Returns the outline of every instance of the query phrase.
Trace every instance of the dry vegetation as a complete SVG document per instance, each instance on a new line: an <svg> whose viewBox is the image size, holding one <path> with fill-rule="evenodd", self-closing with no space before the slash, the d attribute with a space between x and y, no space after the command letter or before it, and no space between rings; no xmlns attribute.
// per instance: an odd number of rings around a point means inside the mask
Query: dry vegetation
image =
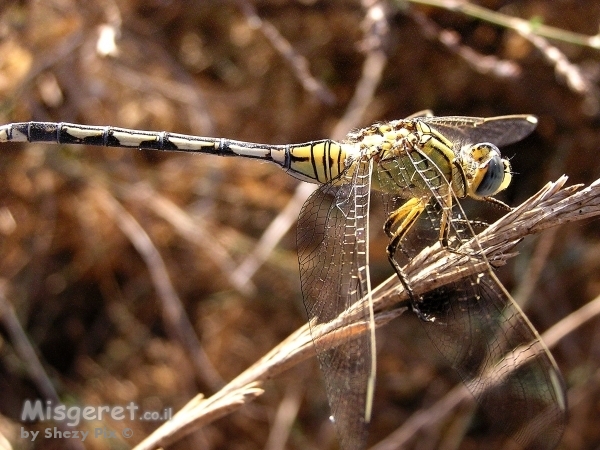
<svg viewBox="0 0 600 450"><path fill-rule="evenodd" d="M272 143L297 142L344 135L348 129L430 108L440 115L489 116L531 112L541 119L536 134L505 150L516 172L512 186L501 199L516 206L564 172L572 183L590 183L600 176L599 49L524 34L453 12L396 1L383 2L386 20L372 22L367 0L139 1L20 0L0 3L0 123L35 119L171 131ZM216 157L39 145L2 145L0 149L0 415L0 432L14 448L84 448L64 441L38 439L33 445L20 438L20 413L25 398L48 398L81 405L124 405L133 400L146 410L179 409L201 392L209 397L305 323L296 257L294 222L304 194L295 180L270 165ZM171 448L258 449L337 449L317 361L310 357L262 384L256 400L167 447ZM516 247L519 252L498 274L541 333L600 294L600 232L594 219L548 230ZM375 444L443 397L457 382L414 319L405 314L378 331L379 372L370 442ZM553 352L568 384L571 417L560 448L583 449L600 446L600 321L591 320L555 342ZM598 32L600 3L593 1L551 1L480 2L492 11L590 35ZM409 448L490 448L490 437L467 425L469 410L460 407L414 434ZM133 438L89 439L83 445L89 449L131 448L151 434L161 422L83 422L81 428L133 428ZM373 275L378 283L390 275L381 232L373 245ZM266 244L277 244L263 263L248 262L264 232ZM501 213L466 203L472 217L494 220ZM292 221L290 230L269 226L283 210ZM110 30L117 31L116 48L97 46ZM51 424L40 423L27 428L43 430ZM252 269L248 281L239 267Z"/></svg>

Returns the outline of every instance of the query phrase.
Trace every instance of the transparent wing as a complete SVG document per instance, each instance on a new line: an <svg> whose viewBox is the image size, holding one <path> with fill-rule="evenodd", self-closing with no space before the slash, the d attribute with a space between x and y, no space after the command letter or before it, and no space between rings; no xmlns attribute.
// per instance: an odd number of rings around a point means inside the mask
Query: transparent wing
<svg viewBox="0 0 600 450"><path fill-rule="evenodd" d="M370 160L356 162L351 173L344 174L332 182L321 186L306 202L300 214L297 237L302 289L305 304L314 338L317 325L332 321L366 295L369 288L366 276L367 260L367 217L369 205L370 175ZM329 339L315 339L316 351L324 377L333 420L344 449L361 449L365 447L367 436L367 424L365 418L367 403L367 392L371 370L371 343L368 333L360 333L358 337L349 335L344 328L351 320L341 320L329 333L330 335L345 333L345 337L340 345L330 349ZM358 306L357 319L370 320L367 306Z"/></svg>
<svg viewBox="0 0 600 450"><path fill-rule="evenodd" d="M425 330L437 348L457 372L489 418L492 426L528 448L551 448L558 443L565 423L565 396L560 374L552 357L529 322L495 277L489 264L487 270L478 271L477 267L485 257L482 251L464 253L465 267L472 266L468 277L457 283L451 284L420 296L418 306L420 313L430 321L422 321ZM402 267L425 247L439 242L444 214L448 218L447 247L449 256L463 253L461 245L476 237L447 181L450 169L437 167L423 152L407 151L405 157L381 162L376 171L379 182L384 188L386 209L388 214L409 198L430 198L429 203L395 253L395 259ZM396 184L398 194L394 196L391 183Z"/></svg>
<svg viewBox="0 0 600 450"><path fill-rule="evenodd" d="M455 116L445 117L426 117L421 119L432 126L451 140L466 141L471 143L490 142L498 146L507 145L519 141L531 133L535 128L537 124L537 120L534 116L528 115L511 115L487 118L482 118Z"/></svg>
<svg viewBox="0 0 600 450"><path fill-rule="evenodd" d="M554 360L511 298L507 297L494 279L487 273L473 274L459 283L442 287L423 296L420 311L434 320L424 324L424 328L436 347L445 356L478 401L488 421L489 429L510 436L525 448L554 448L561 438L565 422L565 409L562 379Z"/></svg>

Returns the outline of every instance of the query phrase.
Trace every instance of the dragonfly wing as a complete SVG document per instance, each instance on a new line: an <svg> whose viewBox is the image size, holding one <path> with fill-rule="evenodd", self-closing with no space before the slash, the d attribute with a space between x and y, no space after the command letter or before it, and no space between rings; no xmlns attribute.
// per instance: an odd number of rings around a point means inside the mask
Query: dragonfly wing
<svg viewBox="0 0 600 450"><path fill-rule="evenodd" d="M369 323L369 306L357 303L369 293L367 249L367 218L370 196L370 160L356 162L352 171L321 187L307 200L300 214L297 239L303 297L310 323L317 354L324 377L333 420L343 448L347 450L365 448L367 436L367 420L364 412L369 408L367 394L371 370L372 343L368 333L348 333L347 325L356 321ZM317 326L331 322L354 305L356 312L350 319L338 320L323 339L317 338ZM331 347L329 338L336 339L340 334L344 336L339 345Z"/></svg>
<svg viewBox="0 0 600 450"><path fill-rule="evenodd" d="M432 126L438 131L451 140L455 140L461 143L467 142L471 144L483 142L490 142L498 146L507 145L521 140L532 132L537 125L537 120L534 116L528 115L511 115L509 116L503 116L487 118L464 117L460 116L448 117L434 117L422 119Z"/></svg>
<svg viewBox="0 0 600 450"><path fill-rule="evenodd" d="M380 162L376 172L378 185L382 186L388 215L408 198L430 198L424 210L411 226L410 231L400 243L393 259L401 266L409 262L426 246L438 243L445 237L445 249L449 257L462 255L467 276L459 282L449 284L419 296L417 307L422 318L428 318L422 324L436 347L455 369L491 420L492 425L527 448L551 448L560 438L565 421L565 397L561 376L553 359L537 333L493 273L489 263L481 270L485 255L479 245L473 229L449 183L451 168L436 165L434 150L422 148L417 151L406 150L405 157ZM467 124L482 119L450 118L447 122L456 125L460 119ZM403 280L415 292L419 291L407 280ZM472 246L461 247L468 242L474 243L475 252Z"/></svg>
<svg viewBox="0 0 600 450"><path fill-rule="evenodd" d="M513 300L505 294L504 290L488 272L474 274L457 283L439 288L422 296L421 311L434 320L424 324L424 328L435 345L455 369L490 419L490 428L508 434L525 448L554 448L559 442L565 423L565 399L562 379L553 357Z"/></svg>

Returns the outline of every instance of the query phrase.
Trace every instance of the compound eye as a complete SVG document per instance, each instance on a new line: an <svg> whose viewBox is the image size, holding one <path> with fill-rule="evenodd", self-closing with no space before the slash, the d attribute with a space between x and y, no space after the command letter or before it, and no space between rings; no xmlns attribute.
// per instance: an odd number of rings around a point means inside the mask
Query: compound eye
<svg viewBox="0 0 600 450"><path fill-rule="evenodd" d="M505 174L503 162L499 155L493 155L487 163L487 167L482 169L486 171L475 191L477 196L484 197L492 196L498 192L503 183Z"/></svg>

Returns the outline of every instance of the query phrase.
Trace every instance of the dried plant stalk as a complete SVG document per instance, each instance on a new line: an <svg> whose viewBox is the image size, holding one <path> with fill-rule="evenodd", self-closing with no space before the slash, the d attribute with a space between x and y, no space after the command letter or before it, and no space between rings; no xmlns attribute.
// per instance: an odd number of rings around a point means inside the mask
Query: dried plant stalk
<svg viewBox="0 0 600 450"><path fill-rule="evenodd" d="M513 255L512 248L524 237L558 225L600 215L600 179L583 189L581 185L563 187L568 177L562 176L555 182L549 183L533 196L491 225L471 241L467 242L456 252L450 253L437 244L426 248L404 268L415 293L422 294L450 283L458 281L474 270L472 264L467 271L463 263L467 253L481 249L490 263L500 265ZM191 432L236 409L261 394L260 383L275 376L314 354L312 340L327 339L327 345L335 346L350 335L366 332L368 324L358 319L345 327L344 332L328 333L336 324L328 323L313 327L312 339L308 324L299 329L217 393L206 400L201 394L191 400L171 421L164 424L137 446L136 449L154 449L175 442ZM397 277L393 276L373 290L372 296L376 313L376 326L380 326L403 313L407 307L406 301L408 297ZM349 308L333 322L344 321L356 313L356 308ZM487 270L487 263L482 257L481 266L475 269Z"/></svg>

